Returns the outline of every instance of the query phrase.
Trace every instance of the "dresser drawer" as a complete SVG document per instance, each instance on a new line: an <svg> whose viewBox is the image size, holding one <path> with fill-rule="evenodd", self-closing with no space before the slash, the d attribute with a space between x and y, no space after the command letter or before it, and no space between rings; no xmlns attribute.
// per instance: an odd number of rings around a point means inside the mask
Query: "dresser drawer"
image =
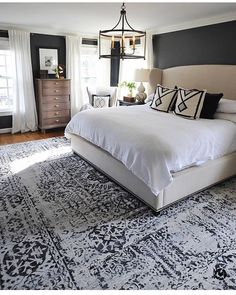
<svg viewBox="0 0 236 295"><path fill-rule="evenodd" d="M70 94L69 89L70 88L62 88L57 87L53 88L43 88L42 92L43 96L60 95L68 95Z"/></svg>
<svg viewBox="0 0 236 295"><path fill-rule="evenodd" d="M59 117L61 118L57 118L43 119L42 122L42 126L47 127L45 126L51 125L55 125L66 124L70 121L70 117Z"/></svg>
<svg viewBox="0 0 236 295"><path fill-rule="evenodd" d="M70 81L64 80L46 80L42 81L42 88L68 88L69 90L70 86Z"/></svg>
<svg viewBox="0 0 236 295"><path fill-rule="evenodd" d="M52 109L52 111L56 110L60 111L58 110L69 110L70 108L70 103L60 103L54 102L56 103L50 103L46 104L46 103L41 105L43 113L44 112L51 111Z"/></svg>
<svg viewBox="0 0 236 295"><path fill-rule="evenodd" d="M42 119L58 118L59 117L69 117L70 115L70 111L68 110L62 110L60 111L54 111L44 112L42 115Z"/></svg>
<svg viewBox="0 0 236 295"><path fill-rule="evenodd" d="M70 120L71 116L70 87L70 79L36 79L37 87L37 93L36 91L37 96L38 108L39 128L44 132L48 129L54 128L65 127Z"/></svg>
<svg viewBox="0 0 236 295"><path fill-rule="evenodd" d="M70 100L70 96L68 95L60 95L56 96L45 96L41 98L41 102L44 104L45 103L50 103L65 102L69 102Z"/></svg>

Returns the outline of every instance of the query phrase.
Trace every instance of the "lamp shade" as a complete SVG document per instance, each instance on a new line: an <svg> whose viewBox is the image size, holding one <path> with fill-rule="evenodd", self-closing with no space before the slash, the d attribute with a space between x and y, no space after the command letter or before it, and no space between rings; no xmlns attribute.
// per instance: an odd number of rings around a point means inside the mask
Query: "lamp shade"
<svg viewBox="0 0 236 295"><path fill-rule="evenodd" d="M150 70L148 69L136 69L134 74L134 78L135 82L148 82L149 80L149 76Z"/></svg>

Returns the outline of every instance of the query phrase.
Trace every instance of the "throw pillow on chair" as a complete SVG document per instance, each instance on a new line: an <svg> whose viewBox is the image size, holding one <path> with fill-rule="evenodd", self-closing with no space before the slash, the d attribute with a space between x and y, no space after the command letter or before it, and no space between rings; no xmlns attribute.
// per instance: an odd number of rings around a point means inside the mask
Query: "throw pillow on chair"
<svg viewBox="0 0 236 295"><path fill-rule="evenodd" d="M109 107L110 103L110 95L92 95L92 106L95 108L102 108Z"/></svg>

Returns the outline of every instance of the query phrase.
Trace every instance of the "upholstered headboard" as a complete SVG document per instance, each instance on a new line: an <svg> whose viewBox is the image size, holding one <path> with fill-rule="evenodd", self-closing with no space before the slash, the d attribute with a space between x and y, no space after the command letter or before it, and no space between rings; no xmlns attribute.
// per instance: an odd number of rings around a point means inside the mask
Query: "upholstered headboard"
<svg viewBox="0 0 236 295"><path fill-rule="evenodd" d="M236 100L236 65L192 65L188 66L183 66L170 68L162 70L155 68L150 71L149 82L153 91L158 83L162 85L170 87L179 86L189 89L205 89L211 93L218 93L222 92L224 94L224 98Z"/></svg>

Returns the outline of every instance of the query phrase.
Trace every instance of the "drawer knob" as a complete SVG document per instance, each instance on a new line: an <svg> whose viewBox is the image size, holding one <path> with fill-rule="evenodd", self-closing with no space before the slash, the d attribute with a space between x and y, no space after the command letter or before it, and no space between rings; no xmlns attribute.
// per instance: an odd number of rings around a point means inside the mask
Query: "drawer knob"
<svg viewBox="0 0 236 295"><path fill-rule="evenodd" d="M55 85L58 85L60 83L56 82L55 81Z"/></svg>
<svg viewBox="0 0 236 295"><path fill-rule="evenodd" d="M60 112L55 112L54 115L58 115L59 113Z"/></svg>
<svg viewBox="0 0 236 295"><path fill-rule="evenodd" d="M57 124L59 121L58 119L54 121L56 121Z"/></svg>
<svg viewBox="0 0 236 295"><path fill-rule="evenodd" d="M55 90L56 93L60 92L58 91L60 90Z"/></svg>
<svg viewBox="0 0 236 295"><path fill-rule="evenodd" d="M54 106L57 108L60 106L58 104Z"/></svg>
<svg viewBox="0 0 236 295"><path fill-rule="evenodd" d="M55 100L58 100L60 98L56 97L55 96Z"/></svg>

